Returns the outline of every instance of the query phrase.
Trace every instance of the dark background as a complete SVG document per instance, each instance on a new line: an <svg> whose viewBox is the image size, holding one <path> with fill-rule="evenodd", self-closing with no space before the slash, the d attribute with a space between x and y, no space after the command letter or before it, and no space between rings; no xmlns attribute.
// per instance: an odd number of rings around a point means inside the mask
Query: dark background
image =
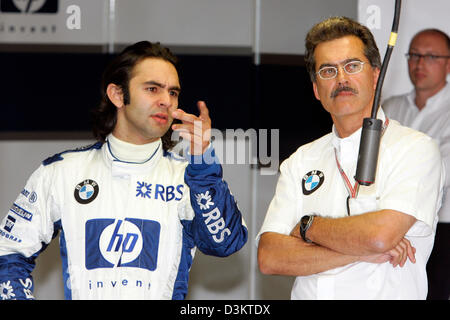
<svg viewBox="0 0 450 320"><path fill-rule="evenodd" d="M314 97L310 80L305 67L301 65L287 65L279 57L279 63L262 64L256 67L251 56L189 55L178 55L180 62L179 66L182 91L180 98L180 107L188 112L197 114L196 100L205 100L209 109L214 128L222 130L229 129L280 129L280 162L302 145L330 132L332 123L328 114ZM100 81L102 72L113 56L108 54L92 53L46 53L2 52L0 56L0 87L2 116L0 122L0 132L24 132L32 134L39 132L90 132L90 111L100 102Z"/></svg>

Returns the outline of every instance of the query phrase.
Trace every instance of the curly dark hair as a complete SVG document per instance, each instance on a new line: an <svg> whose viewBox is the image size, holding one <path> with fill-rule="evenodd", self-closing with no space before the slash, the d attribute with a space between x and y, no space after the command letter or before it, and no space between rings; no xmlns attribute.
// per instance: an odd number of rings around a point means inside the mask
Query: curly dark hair
<svg viewBox="0 0 450 320"><path fill-rule="evenodd" d="M373 36L369 29L361 24L347 17L331 17L313 26L306 36L305 42L306 50L305 57L306 67L309 73L312 82L316 81L315 63L314 50L320 43L333 40L352 35L357 37L364 43L364 53L373 68L381 68L381 60L379 51L377 45Z"/></svg>
<svg viewBox="0 0 450 320"><path fill-rule="evenodd" d="M124 101L125 105L130 103L129 86L129 82L131 78L133 69L138 63L144 59L153 57L162 59L170 63L178 70L177 66L178 60L174 54L167 48L162 46L159 42L153 43L146 41L141 41L127 47L109 63L102 76L101 89L101 99L100 103L96 108L92 110L92 128L95 139L103 142L106 138L113 130L116 124L117 118L117 109L107 96L107 86L112 83L118 86L122 89ZM171 128L161 137L164 150L169 150L177 143L171 140L172 130Z"/></svg>

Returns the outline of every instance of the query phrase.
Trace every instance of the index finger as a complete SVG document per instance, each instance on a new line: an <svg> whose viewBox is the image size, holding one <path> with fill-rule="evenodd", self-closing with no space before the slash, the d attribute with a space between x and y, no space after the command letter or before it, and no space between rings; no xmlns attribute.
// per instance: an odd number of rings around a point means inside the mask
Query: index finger
<svg viewBox="0 0 450 320"><path fill-rule="evenodd" d="M198 119L197 117L184 111L180 109L178 109L172 112L172 117L176 119L180 120L184 122L190 122L192 123Z"/></svg>
<svg viewBox="0 0 450 320"><path fill-rule="evenodd" d="M408 242L407 253L410 261L413 263L417 262L416 261L415 256L415 251L416 251L414 247L411 244L409 240Z"/></svg>
<svg viewBox="0 0 450 320"><path fill-rule="evenodd" d="M205 120L209 118L209 111L207 107L205 102L203 101L198 101L197 105L200 113L199 116L200 119Z"/></svg>

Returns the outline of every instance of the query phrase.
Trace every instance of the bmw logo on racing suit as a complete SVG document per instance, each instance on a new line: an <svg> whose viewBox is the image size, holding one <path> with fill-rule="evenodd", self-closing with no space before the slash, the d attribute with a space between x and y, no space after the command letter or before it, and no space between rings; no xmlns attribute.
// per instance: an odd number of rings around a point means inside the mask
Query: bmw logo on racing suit
<svg viewBox="0 0 450 320"><path fill-rule="evenodd" d="M94 180L86 179L78 184L75 188L74 195L75 199L81 204L87 204L93 201L97 196L99 191L99 187L98 185Z"/></svg>

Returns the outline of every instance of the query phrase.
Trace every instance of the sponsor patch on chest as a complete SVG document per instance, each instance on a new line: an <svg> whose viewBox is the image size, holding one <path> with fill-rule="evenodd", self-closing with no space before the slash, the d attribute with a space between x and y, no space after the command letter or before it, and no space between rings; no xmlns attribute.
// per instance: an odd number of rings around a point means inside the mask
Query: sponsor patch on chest
<svg viewBox="0 0 450 320"><path fill-rule="evenodd" d="M312 170L304 175L302 179L302 190L304 195L309 195L313 193L315 191L320 188L324 181L324 173L318 170Z"/></svg>
<svg viewBox="0 0 450 320"><path fill-rule="evenodd" d="M74 196L77 202L81 204L87 204L93 201L97 196L99 192L99 186L96 181L89 179L87 179L76 185L74 192Z"/></svg>
<svg viewBox="0 0 450 320"><path fill-rule="evenodd" d="M167 202L174 200L175 201L180 201L182 198L184 185L180 184L176 186L174 185L165 185L156 183L152 183L143 181L137 181L136 190L136 198L142 198L153 199L162 201Z"/></svg>

